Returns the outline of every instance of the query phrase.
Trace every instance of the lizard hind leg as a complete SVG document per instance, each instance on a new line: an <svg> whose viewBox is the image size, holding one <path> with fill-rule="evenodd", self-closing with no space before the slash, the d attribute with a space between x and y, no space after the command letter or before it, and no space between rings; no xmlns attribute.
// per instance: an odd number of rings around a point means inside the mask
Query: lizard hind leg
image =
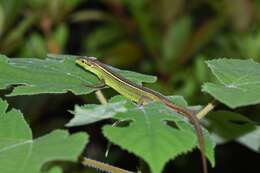
<svg viewBox="0 0 260 173"><path fill-rule="evenodd" d="M142 106L146 104L147 104L147 103L152 101L153 100L148 97L143 95L141 96L140 97L137 103L138 106Z"/></svg>
<svg viewBox="0 0 260 173"><path fill-rule="evenodd" d="M91 85L87 84L82 84L86 87L87 87L95 89L104 89L106 86L105 82L102 78L102 80L100 80L100 82L96 84Z"/></svg>

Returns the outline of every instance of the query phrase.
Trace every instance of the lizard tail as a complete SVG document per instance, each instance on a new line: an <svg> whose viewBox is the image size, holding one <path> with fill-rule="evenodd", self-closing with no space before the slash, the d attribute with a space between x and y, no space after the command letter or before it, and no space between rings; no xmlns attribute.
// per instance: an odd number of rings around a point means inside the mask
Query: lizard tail
<svg viewBox="0 0 260 173"><path fill-rule="evenodd" d="M174 104L170 102L165 102L166 105L170 108L177 112L182 114L183 115L188 118L193 125L195 129L198 140L199 147L201 155L202 164L203 168L203 173L208 173L207 160L206 161L205 150L205 141L203 136L202 129L201 129L199 121L195 115L194 115L189 111Z"/></svg>

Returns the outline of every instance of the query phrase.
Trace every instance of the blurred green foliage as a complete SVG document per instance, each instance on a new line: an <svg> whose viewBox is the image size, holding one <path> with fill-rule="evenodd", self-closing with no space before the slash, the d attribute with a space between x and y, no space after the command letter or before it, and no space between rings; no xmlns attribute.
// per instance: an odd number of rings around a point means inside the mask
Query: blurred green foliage
<svg viewBox="0 0 260 173"><path fill-rule="evenodd" d="M48 53L67 53L101 57L104 62L116 66L135 69L139 71L158 75L160 80L160 86L151 86L170 94L181 94L195 102L201 82L209 79L207 70L201 70L204 65L202 60L211 57L253 58L258 60L260 52L258 48L260 43L259 28L259 1L239 0L235 3L225 0L221 0L217 2L208 0L193 0L188 2L180 0L163 0L159 1L149 0L74 0L70 1L60 0L30 0L24 1L8 0L0 0L0 52L9 55L27 57L43 57Z"/></svg>
<svg viewBox="0 0 260 173"><path fill-rule="evenodd" d="M210 76L204 61L209 59L226 57L231 58L252 58L258 62L260 57L260 0L220 0L216 1L208 0L162 0L158 1L154 0L22 0L0 0L0 52L11 57L25 57L44 58L47 53L66 54L75 54L91 56L96 56L104 62L115 66L158 76L158 82L148 86L167 95L182 95L192 104L205 104L209 99L201 93L201 84L206 81L216 80ZM56 126L62 126L68 117L59 116L59 120L49 122L49 118L54 118L50 112L57 107L64 110L64 105L68 105L71 99L78 102L93 102L93 98L87 98L83 97L79 100L70 95L54 99L49 96L23 97L8 100L17 107L22 107L30 119L31 125L36 131L36 136L47 130L42 127L42 123L51 127ZM258 107L250 111L242 109L242 112L260 111ZM115 154L114 161L120 157ZM30 107L33 101L35 107ZM39 114L39 109L45 111ZM110 97L111 92L105 94ZM96 151L94 148L94 156Z"/></svg>

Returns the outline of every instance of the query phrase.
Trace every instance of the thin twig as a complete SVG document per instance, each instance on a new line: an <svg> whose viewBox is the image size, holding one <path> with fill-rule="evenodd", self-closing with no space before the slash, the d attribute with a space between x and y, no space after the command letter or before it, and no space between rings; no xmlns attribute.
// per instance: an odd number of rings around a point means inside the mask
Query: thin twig
<svg viewBox="0 0 260 173"><path fill-rule="evenodd" d="M102 104L107 104L107 100L101 91L102 90L97 90L95 93L97 98L100 102Z"/></svg>
<svg viewBox="0 0 260 173"><path fill-rule="evenodd" d="M196 117L199 119L201 119L206 116L209 112L215 108L215 105L213 100L212 102L208 103L201 111L196 114Z"/></svg>
<svg viewBox="0 0 260 173"><path fill-rule="evenodd" d="M107 145L107 148L105 153L105 157L107 157L109 153L111 146L112 143L109 141ZM112 124L112 127L115 127L119 125L120 123L126 121L124 120L118 120Z"/></svg>

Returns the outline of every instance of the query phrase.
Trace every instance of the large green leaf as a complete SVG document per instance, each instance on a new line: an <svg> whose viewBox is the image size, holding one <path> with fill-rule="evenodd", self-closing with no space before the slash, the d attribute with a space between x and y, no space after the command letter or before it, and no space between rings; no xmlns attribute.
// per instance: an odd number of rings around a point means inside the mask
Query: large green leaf
<svg viewBox="0 0 260 173"><path fill-rule="evenodd" d="M74 61L76 56L58 55L51 55L51 57L44 60L36 59L22 58L18 58L8 59L5 55L0 55L0 89L4 89L11 85L18 85L14 89L10 96L22 95L29 95L43 93L64 93L70 91L76 94L86 94L91 92L95 89L86 87L85 84L90 85L94 84L99 83L98 78L94 75L77 66ZM141 83L142 82L153 82L157 79L155 77L128 71L122 71L118 69L113 68L114 70L133 82Z"/></svg>
<svg viewBox="0 0 260 173"><path fill-rule="evenodd" d="M112 97L109 101L109 103L102 105L93 104L89 104L81 106L76 105L73 111L69 111L75 116L65 125L69 127L77 126L86 125L97 122L103 120L113 118L117 113L121 112L125 112L129 109L137 108L130 102L123 97L119 95L116 96ZM185 107L187 106L187 103L185 99L181 96L169 96L168 98L177 105ZM197 111L197 107L189 107L195 111Z"/></svg>
<svg viewBox="0 0 260 173"><path fill-rule="evenodd" d="M57 130L36 139L32 139L32 134L30 129L28 125L19 111L13 109L7 112L6 111L8 104L0 99L0 168L1 172L6 173L39 173L42 166L47 162L55 160L59 160L76 161L78 157L82 151L87 141L87 137L86 134L78 133L70 135L65 131L61 130Z"/></svg>
<svg viewBox="0 0 260 173"><path fill-rule="evenodd" d="M110 118L112 117L121 121L130 121L129 126L123 127L104 126L103 131L104 135L112 142L133 153L144 159L150 166L152 171L156 173L161 172L165 164L169 159L173 159L179 155L192 150L197 144L197 137L192 126L187 119L162 104L157 102L153 102L142 107L135 104L121 96L118 96L111 99L107 105L89 105L78 107L74 110L75 116L70 122L69 125L87 124L104 119ZM214 157L214 143L210 138L208 132L204 129L204 133L206 141L206 154L213 166L215 164ZM185 101L180 97L173 97L172 100L181 105L185 105ZM175 122L176 127L173 126Z"/></svg>
<svg viewBox="0 0 260 173"><path fill-rule="evenodd" d="M223 59L222 59L207 61L209 67L220 83L207 83L203 85L203 91L208 93L221 102L232 108L260 103L260 64L255 62L252 60Z"/></svg>

